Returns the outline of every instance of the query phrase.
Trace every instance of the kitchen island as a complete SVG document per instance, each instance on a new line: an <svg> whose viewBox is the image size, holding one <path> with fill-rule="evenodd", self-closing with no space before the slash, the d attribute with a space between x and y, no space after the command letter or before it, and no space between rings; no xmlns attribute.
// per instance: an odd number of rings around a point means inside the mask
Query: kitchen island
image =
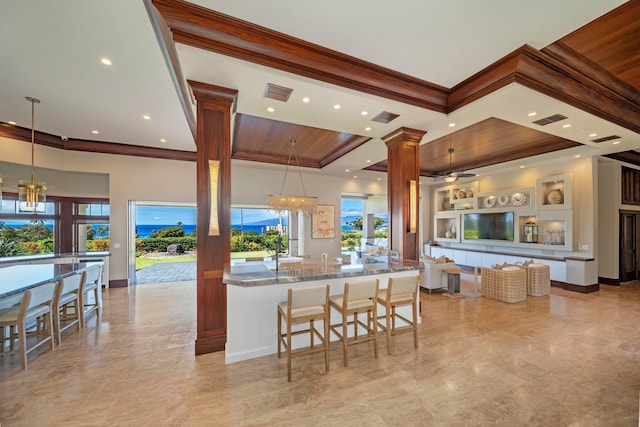
<svg viewBox="0 0 640 427"><path fill-rule="evenodd" d="M324 265L309 259L306 263L313 268L304 268L301 274L291 275L282 270L275 272L275 263L270 261L242 263L230 266L225 271L224 282L227 286L227 337L225 361L231 363L277 353L277 304L287 299L288 288L308 287L329 284L331 295L344 293L344 282L375 278L380 280L379 289L386 289L389 277L420 275L421 262L409 260L402 260L398 263L379 262L368 264ZM333 309L331 323L335 324L341 322L340 315ZM300 339L297 343L294 339L294 347L308 345L301 336ZM410 316L410 308L405 312L399 308L398 312L406 316ZM334 335L331 340L338 340Z"/></svg>

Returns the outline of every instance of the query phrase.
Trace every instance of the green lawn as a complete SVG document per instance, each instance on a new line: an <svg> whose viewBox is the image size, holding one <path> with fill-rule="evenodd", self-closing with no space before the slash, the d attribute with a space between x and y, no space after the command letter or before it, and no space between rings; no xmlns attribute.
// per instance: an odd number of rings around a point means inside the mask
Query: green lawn
<svg viewBox="0 0 640 427"><path fill-rule="evenodd" d="M183 262L196 261L196 256L177 256L175 257L159 257L157 258L153 257L149 258L145 258L137 257L136 260L136 270L141 270L139 269L145 268L157 263L168 262Z"/></svg>
<svg viewBox="0 0 640 427"><path fill-rule="evenodd" d="M231 258L234 259L252 257L260 257L275 256L275 254L271 251L249 251L247 252L231 252Z"/></svg>
<svg viewBox="0 0 640 427"><path fill-rule="evenodd" d="M136 270L148 267L154 264L164 262L183 262L196 261L196 256L179 256L175 257L136 257ZM263 257L272 256L274 253L267 251L252 251L248 252L231 252L231 258L235 259L239 258L256 257Z"/></svg>

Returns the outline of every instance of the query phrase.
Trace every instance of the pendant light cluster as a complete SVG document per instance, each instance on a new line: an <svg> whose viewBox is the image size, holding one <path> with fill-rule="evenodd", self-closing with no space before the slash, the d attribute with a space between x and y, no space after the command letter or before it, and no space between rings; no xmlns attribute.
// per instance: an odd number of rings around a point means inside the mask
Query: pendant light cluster
<svg viewBox="0 0 640 427"><path fill-rule="evenodd" d="M36 183L35 178L35 167L34 163L35 157L35 108L35 104L40 103L39 99L31 97L26 97L27 101L31 102L32 115L31 144L31 176L29 181L20 181L18 185L19 192L18 199L18 208L19 212L41 213L46 211L46 193L47 189L45 183Z"/></svg>

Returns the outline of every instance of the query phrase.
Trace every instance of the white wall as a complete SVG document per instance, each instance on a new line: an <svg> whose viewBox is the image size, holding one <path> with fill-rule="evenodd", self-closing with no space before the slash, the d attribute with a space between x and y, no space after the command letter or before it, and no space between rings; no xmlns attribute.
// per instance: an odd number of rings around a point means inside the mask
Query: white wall
<svg viewBox="0 0 640 427"><path fill-rule="evenodd" d="M618 207L621 199L619 190L615 190L621 188L620 179L620 164L615 161L604 161L599 162L598 186L599 190L598 211L599 218L605 219L598 223L598 256L597 260L598 274L601 277L616 279L619 277L619 218Z"/></svg>

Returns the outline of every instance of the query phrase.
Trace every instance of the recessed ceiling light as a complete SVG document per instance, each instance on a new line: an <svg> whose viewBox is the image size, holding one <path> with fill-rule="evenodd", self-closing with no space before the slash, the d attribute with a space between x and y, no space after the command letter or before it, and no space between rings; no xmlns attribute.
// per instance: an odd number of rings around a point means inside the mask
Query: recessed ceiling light
<svg viewBox="0 0 640 427"><path fill-rule="evenodd" d="M565 128L567 128L571 127L571 124L567 123L569 124L565 124L561 127Z"/></svg>
<svg viewBox="0 0 640 427"><path fill-rule="evenodd" d="M350 172L350 169L345 169L345 172L348 172L346 173Z"/></svg>
<svg viewBox="0 0 640 427"><path fill-rule="evenodd" d="M9 121L8 124L12 125L16 125L17 123L13 121Z"/></svg>
<svg viewBox="0 0 640 427"><path fill-rule="evenodd" d="M371 129L371 127L367 127L366 126L365 131L370 131Z"/></svg>
<svg viewBox="0 0 640 427"><path fill-rule="evenodd" d="M267 111L272 113L273 112L276 110L272 107L268 107L267 110Z"/></svg>
<svg viewBox="0 0 640 427"><path fill-rule="evenodd" d="M100 59L101 63L105 65L110 66L112 65L112 61L108 58L104 57Z"/></svg>
<svg viewBox="0 0 640 427"><path fill-rule="evenodd" d="M97 130L92 130L91 132L94 134L99 134L99 131Z"/></svg>
<svg viewBox="0 0 640 427"><path fill-rule="evenodd" d="M593 133L588 136L592 138L598 135L597 133Z"/></svg>
<svg viewBox="0 0 640 427"><path fill-rule="evenodd" d="M311 100L307 97L305 97L301 100L305 103L311 102L309 101Z"/></svg>
<svg viewBox="0 0 640 427"><path fill-rule="evenodd" d="M362 110L361 115L365 116L368 115L368 111L363 111Z"/></svg>
<svg viewBox="0 0 640 427"><path fill-rule="evenodd" d="M451 127L455 127L456 125L456 124L452 122L453 123L449 123L448 126Z"/></svg>
<svg viewBox="0 0 640 427"><path fill-rule="evenodd" d="M359 177L356 175L354 175L353 178L356 179Z"/></svg>
<svg viewBox="0 0 640 427"><path fill-rule="evenodd" d="M333 108L337 110L340 109L341 109L341 106L339 104L335 104Z"/></svg>
<svg viewBox="0 0 640 427"><path fill-rule="evenodd" d="M578 154L573 157L577 158L580 158L581 156L582 155Z"/></svg>
<svg viewBox="0 0 640 427"><path fill-rule="evenodd" d="M621 143L621 141L617 140L615 141L614 142L613 140L612 145L616 145Z"/></svg>
<svg viewBox="0 0 640 427"><path fill-rule="evenodd" d="M143 119L148 120L150 120L150 116L149 115L145 115L144 114Z"/></svg>
<svg viewBox="0 0 640 427"><path fill-rule="evenodd" d="M160 142L165 143L166 141L166 139L162 138L161 137Z"/></svg>
<svg viewBox="0 0 640 427"><path fill-rule="evenodd" d="M381 178L377 178L377 181L381 181Z"/></svg>
<svg viewBox="0 0 640 427"><path fill-rule="evenodd" d="M537 115L537 112L534 111L527 114L529 115L527 116L532 117Z"/></svg>
<svg viewBox="0 0 640 427"><path fill-rule="evenodd" d="M371 161L372 160L368 159L367 158L366 163L371 163Z"/></svg>
<svg viewBox="0 0 640 427"><path fill-rule="evenodd" d="M526 167L524 165L520 165L521 170L522 169Z"/></svg>

